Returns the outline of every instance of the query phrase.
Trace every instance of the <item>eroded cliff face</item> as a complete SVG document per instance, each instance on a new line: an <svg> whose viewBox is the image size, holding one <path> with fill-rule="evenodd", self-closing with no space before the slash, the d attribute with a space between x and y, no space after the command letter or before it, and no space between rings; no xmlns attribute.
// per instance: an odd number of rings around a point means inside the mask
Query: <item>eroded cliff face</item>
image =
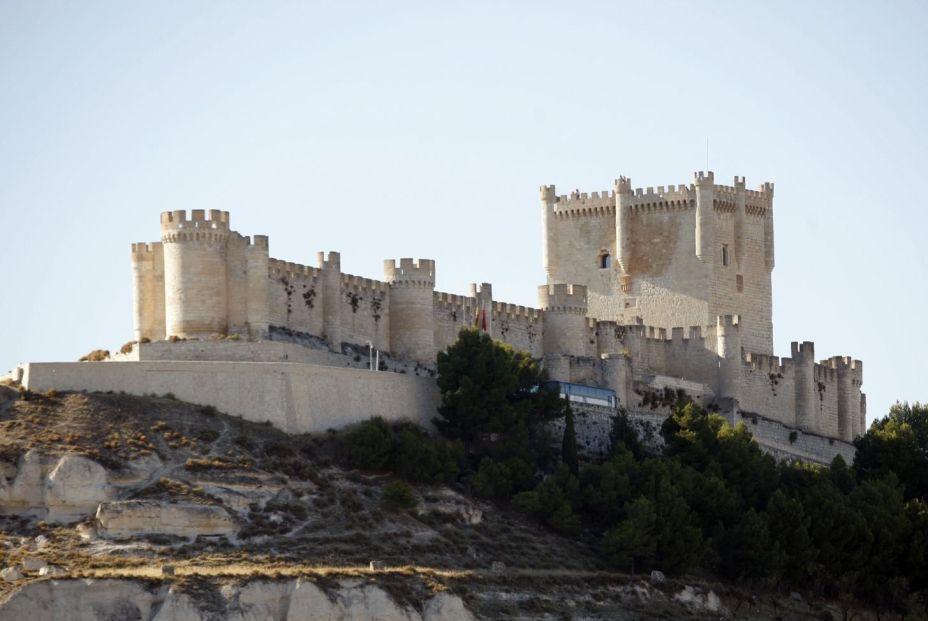
<svg viewBox="0 0 928 621"><path fill-rule="evenodd" d="M171 585L112 579L38 580L13 592L0 606L0 619L83 621L139 620L144 621L210 621L220 619L237 621L273 619L283 621L343 621L358 620L401 621L471 621L475 619L457 595L439 592L417 606L410 603L401 603L377 585L359 580L343 580L323 587L312 581L300 579L285 581L257 581L235 584L202 581Z"/></svg>

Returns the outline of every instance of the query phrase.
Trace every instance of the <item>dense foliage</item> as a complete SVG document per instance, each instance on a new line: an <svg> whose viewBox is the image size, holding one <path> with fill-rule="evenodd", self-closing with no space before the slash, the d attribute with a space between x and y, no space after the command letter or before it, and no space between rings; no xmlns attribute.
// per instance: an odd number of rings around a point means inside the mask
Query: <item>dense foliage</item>
<svg viewBox="0 0 928 621"><path fill-rule="evenodd" d="M344 451L351 466L366 470L390 470L413 482L432 483L450 483L456 481L459 475L464 456L462 442L435 438L417 426L405 423L391 426L382 417L375 417L356 426L347 433L344 439Z"/></svg>
<svg viewBox="0 0 928 621"><path fill-rule="evenodd" d="M504 497L535 486L536 472L550 468L552 459L551 441L545 423L562 415L564 406L557 394L537 389L545 378L537 362L525 353L516 351L508 345L491 339L485 332L464 328L456 342L445 351L437 354L438 384L442 399L435 425L445 437L463 442L468 458L468 466L473 474L472 489L476 494L486 497Z"/></svg>
<svg viewBox="0 0 928 621"><path fill-rule="evenodd" d="M598 541L601 552L616 569L638 572L659 569L666 572L708 571L728 580L839 597L850 607L855 601L902 613L926 614L928 599L928 405L897 405L856 442L857 458L850 467L838 456L828 468L798 463L777 463L760 449L742 423L732 429L725 420L690 403L679 402L662 427L663 451L654 455L643 447L627 417L620 413L613 422L611 455L600 463L578 464L572 414L555 396L534 389L543 377L535 362L477 331L463 331L458 342L439 356L440 418L435 421L445 438L434 439L408 426L392 427L376 419L357 428L349 440L351 460L359 467L392 469L411 481L457 481L479 496L502 499L560 533ZM543 433L547 420L567 413L565 435L559 443ZM560 443L560 461L550 450Z"/></svg>

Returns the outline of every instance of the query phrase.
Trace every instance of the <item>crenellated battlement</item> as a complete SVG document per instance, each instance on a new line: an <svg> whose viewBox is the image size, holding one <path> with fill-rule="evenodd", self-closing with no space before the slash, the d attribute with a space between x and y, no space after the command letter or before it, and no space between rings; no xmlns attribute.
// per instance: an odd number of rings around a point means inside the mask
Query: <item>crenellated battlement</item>
<svg viewBox="0 0 928 621"><path fill-rule="evenodd" d="M475 305L475 298L461 295L435 291L434 294L434 300L436 304L451 307L462 308L468 305Z"/></svg>
<svg viewBox="0 0 928 621"><path fill-rule="evenodd" d="M738 315L727 314L729 315L721 315L717 317L717 326L727 332L740 330L741 317Z"/></svg>
<svg viewBox="0 0 928 621"><path fill-rule="evenodd" d="M842 372L847 372L851 375L852 382L856 382L858 386L862 383L863 373L863 365L862 361L854 359L849 356L834 356L820 362L821 365L830 367Z"/></svg>
<svg viewBox="0 0 928 621"><path fill-rule="evenodd" d="M476 298L443 292L433 291L433 306L436 312L452 316L463 321L467 318L473 318L477 304Z"/></svg>
<svg viewBox="0 0 928 621"><path fill-rule="evenodd" d="M278 280L283 277L290 278L294 277L302 279L313 279L319 277L320 269L305 265L274 259L269 259L268 264L269 274L272 279Z"/></svg>
<svg viewBox="0 0 928 621"><path fill-rule="evenodd" d="M814 343L809 341L800 342L791 342L791 358L795 361L810 362L814 362Z"/></svg>
<svg viewBox="0 0 928 621"><path fill-rule="evenodd" d="M228 231L230 222L229 211L192 209L189 218L186 210L181 210L162 212L160 218L162 230L191 228L196 229L219 229Z"/></svg>
<svg viewBox="0 0 928 621"><path fill-rule="evenodd" d="M385 282L358 276L347 274L341 274L341 285L343 289L349 289L356 292L363 292L386 293L389 289L390 285Z"/></svg>
<svg viewBox="0 0 928 621"><path fill-rule="evenodd" d="M532 321L537 321L541 319L542 313L540 309L508 303L494 301L492 305L492 313L497 317L511 319L526 319Z"/></svg>
<svg viewBox="0 0 928 621"><path fill-rule="evenodd" d="M330 269L340 272L340 253L336 251L323 252L317 252L317 265L319 269Z"/></svg>
<svg viewBox="0 0 928 621"><path fill-rule="evenodd" d="M385 280L392 286L418 287L425 288L434 288L435 282L435 261L428 259L401 258L398 263L394 260L390 259L384 261L384 270Z"/></svg>
<svg viewBox="0 0 928 621"><path fill-rule="evenodd" d="M643 341L657 341L666 342L681 341L704 342L707 334L714 335L715 326L701 327L703 326L675 327L671 328L670 332L665 328L640 324L623 325L619 324L620 329L626 334L631 335ZM601 325L614 322L597 322Z"/></svg>
<svg viewBox="0 0 928 621"><path fill-rule="evenodd" d="M698 187L714 187L714 171L696 171L693 173L694 185Z"/></svg>
<svg viewBox="0 0 928 621"><path fill-rule="evenodd" d="M790 359L781 359L780 357L750 352L746 352L744 361L752 370L772 375L783 374Z"/></svg>
<svg viewBox="0 0 928 621"><path fill-rule="evenodd" d="M255 235L252 237L245 236L244 238L246 246L251 248L268 251L269 247L269 239L267 235Z"/></svg>
<svg viewBox="0 0 928 621"><path fill-rule="evenodd" d="M557 196L554 200L554 215L560 218L605 216L615 213L615 204L616 198L614 193L607 190L599 192L583 193L576 191L568 195ZM555 186L543 186L551 193L555 192Z"/></svg>
<svg viewBox="0 0 928 621"><path fill-rule="evenodd" d="M222 243L228 240L230 234L229 223L229 213L224 211L195 209L191 211L189 219L185 210L166 212L161 213L161 220L162 242L167 243L186 242L193 241L213 243Z"/></svg>
<svg viewBox="0 0 928 621"><path fill-rule="evenodd" d="M575 191L567 195L558 195L556 199L558 210L584 208L606 206L614 206L615 194L607 189L602 191L584 192ZM555 186L545 186L550 188L553 193Z"/></svg>
<svg viewBox="0 0 928 621"><path fill-rule="evenodd" d="M540 188L540 197L543 202L549 205L554 203L558 200L558 196L556 194L556 189L554 185L542 185Z"/></svg>
<svg viewBox="0 0 928 621"><path fill-rule="evenodd" d="M539 307L546 312L581 314L586 315L588 307L587 298L587 287L581 285L563 284L553 284L549 285L543 285L538 288Z"/></svg>
<svg viewBox="0 0 928 621"><path fill-rule="evenodd" d="M131 244L131 252L133 256L142 259L148 258L153 259L157 252L162 249L162 242L139 242Z"/></svg>
<svg viewBox="0 0 928 621"><path fill-rule="evenodd" d="M815 364L813 367L813 378L817 383L826 384L832 384L837 382L838 376L838 370L830 366ZM819 386L819 390L824 390L824 389Z"/></svg>

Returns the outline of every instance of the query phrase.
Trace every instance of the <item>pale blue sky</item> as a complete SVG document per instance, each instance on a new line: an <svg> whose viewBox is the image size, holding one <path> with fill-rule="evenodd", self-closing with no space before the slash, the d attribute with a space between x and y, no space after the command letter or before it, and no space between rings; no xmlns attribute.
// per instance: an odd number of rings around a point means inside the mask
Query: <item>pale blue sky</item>
<svg viewBox="0 0 928 621"><path fill-rule="evenodd" d="M469 282L492 282L496 299L535 306L536 285L542 282L538 185L555 183L561 191L608 189L620 173L639 186L685 183L706 164L705 141L710 139L710 165L722 183L744 174L750 187L774 180L777 267L773 275L776 354L788 355L791 340L815 340L817 358L846 353L864 360L870 419L883 414L894 400L928 400L924 327L927 211L921 200L928 165L926 4L922 3L828 2L570 2L366 3L344 2L55 2L6 0L0 3L0 243L0 372L26 360L71 360L96 347L114 349L132 337L129 242L157 240L159 211L197 208L230 210L234 228L245 234L270 234L272 256L313 265L318 250L340 250L344 271L380 279L383 258L406 256L435 258L440 290L464 293Z"/></svg>

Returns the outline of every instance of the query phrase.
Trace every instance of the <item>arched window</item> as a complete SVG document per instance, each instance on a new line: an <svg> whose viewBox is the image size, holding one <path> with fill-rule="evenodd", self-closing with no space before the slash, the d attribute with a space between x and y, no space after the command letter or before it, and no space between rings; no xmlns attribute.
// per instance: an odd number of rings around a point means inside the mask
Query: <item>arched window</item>
<svg viewBox="0 0 928 621"><path fill-rule="evenodd" d="M599 258L599 267L602 269L607 269L611 267L612 263L612 259L610 253L602 253Z"/></svg>

